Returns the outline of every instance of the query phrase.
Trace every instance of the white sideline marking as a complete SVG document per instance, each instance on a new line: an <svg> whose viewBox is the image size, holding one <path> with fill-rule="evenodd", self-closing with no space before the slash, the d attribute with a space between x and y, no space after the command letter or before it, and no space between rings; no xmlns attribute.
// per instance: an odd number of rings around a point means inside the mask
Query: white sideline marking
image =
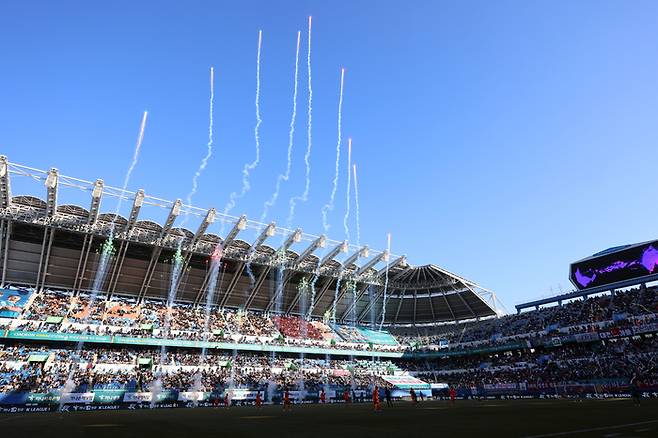
<svg viewBox="0 0 658 438"><path fill-rule="evenodd" d="M658 423L658 420L652 420L648 421L622 424L618 425L599 427L584 429L570 431L536 435L522 437L525 438L540 438L562 436L566 436L574 434L584 433L598 431L603 431L612 429L616 429L649 424Z"/></svg>

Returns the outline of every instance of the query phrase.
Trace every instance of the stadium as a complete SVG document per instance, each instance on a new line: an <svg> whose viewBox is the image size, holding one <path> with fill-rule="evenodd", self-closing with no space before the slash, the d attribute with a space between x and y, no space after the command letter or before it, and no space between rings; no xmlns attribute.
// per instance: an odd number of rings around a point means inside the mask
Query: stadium
<svg viewBox="0 0 658 438"><path fill-rule="evenodd" d="M149 196L145 191L127 192L105 185L101 179L91 182L12 163L4 156L0 157L2 290L0 326L2 330L0 409L6 413L57 411L78 412L167 408L246 409L255 405L278 410L275 406L353 404L368 410L375 390L390 403L416 404L420 400L464 400L519 399L556 400L625 399L639 393L651 399L658 390L655 362L658 300L653 284L658 278L655 242L612 248L570 265L575 291L517 306L516 315L503 315L494 293L435 265L413 266L403 257L278 227L190 206ZM12 196L12 179L27 178L45 191L41 196ZM122 198L131 205L129 218L102 211L103 198ZM166 211L166 220L162 225L139 217L144 205ZM71 187L88 194L88 208L67 203L64 196ZM174 227L178 215L197 215L199 224L196 230ZM227 223L225 236L205 232L215 221ZM259 236L252 244L240 238L250 228ZM327 246L327 255L320 259L313 252ZM280 239L279 247L266 245Z"/></svg>
<svg viewBox="0 0 658 438"><path fill-rule="evenodd" d="M0 428L6 437L289 437L457 436L462 437L658 437L658 248L653 213L655 130L658 96L655 18L646 5L491 2L207 2L27 2L2 4L0 91ZM137 115L142 116L136 143L133 136Z"/></svg>

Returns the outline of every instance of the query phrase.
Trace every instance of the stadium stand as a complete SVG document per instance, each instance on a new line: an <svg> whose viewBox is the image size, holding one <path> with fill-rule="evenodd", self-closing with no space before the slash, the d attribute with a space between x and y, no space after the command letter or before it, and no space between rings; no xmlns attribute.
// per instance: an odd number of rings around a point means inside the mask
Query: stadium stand
<svg viewBox="0 0 658 438"><path fill-rule="evenodd" d="M257 352L212 350L202 358L198 349L174 348L164 351L148 346L148 338L202 339L217 335L203 332L203 310L183 303L170 308L173 323L169 333L162 330L167 310L165 303L151 302L139 305L120 297L92 304L89 298L48 291L40 294L16 318L0 320L5 332L5 343L0 350L0 393L50 393L73 383L75 392L84 393L111 389L128 393L153 391L157 388L177 392L199 391L216 395L235 390L260 391L279 394L286 388L306 391L311 399L325 387L337 398L348 388L368 392L376 384L386 387L397 381L425 383L456 387L462 397L495 395L603 393L628 390L630 379L647 391L655 389L658 382L656 363L658 351L658 299L655 288L640 287L610 296L598 296L553 307L478 322L430 327L389 327L390 333L373 331L364 327L330 326L318 321L307 322L298 317L259 315L248 312L216 309L212 314L210 329L248 344L254 338L265 338L264 346L284 345L287 338L338 350L361 344L372 352L385 348L389 338L394 338L400 356L391 359L342 357L301 359L289 354L271 355ZM47 338L47 334L87 333L96 336L112 333L144 339L144 346L128 346L96 341L87 343L79 352L71 342L56 342ZM26 333L42 332L46 338L25 340L7 335L22 331ZM54 316L63 318L58 324L46 321ZM81 324L85 310L91 323ZM434 390L437 396L446 390ZM320 328L333 334L330 338Z"/></svg>
<svg viewBox="0 0 658 438"><path fill-rule="evenodd" d="M207 232L218 213L151 197L140 191L125 196L133 203L127 218L98 211L103 194L117 196L118 190L75 178L75 187L94 193L89 210L75 205L58 205L57 184L74 184L54 170L47 172L12 164L0 156L0 198L4 201L0 225L2 280L0 294L0 411L12 406L73 404L125 406L135 404L212 404L228 399L233 403L252 402L259 390L268 402L280 402L284 390L292 391L296 400L317 401L322 390L330 401L371 396L375 385L393 390L394 397L406 397L413 388L426 395L447 396L450 386L461 397L521 396L530 397L626 394L639 388L646 394L658 394L657 358L658 300L655 287L644 281L655 266L653 242L621 248L636 258L627 264L644 276L635 282L631 272L616 275L625 282L623 288L601 283L611 264L596 257L579 262L573 274L597 284L596 294L585 288L559 297L553 306L546 299L515 315L502 315L493 293L436 265L411 266L404 257L358 247L293 230L273 228L285 243L276 250L265 244L270 235L260 225L241 218L221 217L233 227L224 237ZM50 178L45 200L31 196L11 196L9 176L18 173L38 181ZM161 224L138 218L144 204L166 208L167 219ZM173 226L182 209L202 220L196 232ZM247 227L261 234L253 245L237 238ZM94 287L102 256L109 259L108 268ZM183 279L177 282L172 270L179 264ZM313 252L329 243L322 259ZM617 257L615 250L600 257Z"/></svg>

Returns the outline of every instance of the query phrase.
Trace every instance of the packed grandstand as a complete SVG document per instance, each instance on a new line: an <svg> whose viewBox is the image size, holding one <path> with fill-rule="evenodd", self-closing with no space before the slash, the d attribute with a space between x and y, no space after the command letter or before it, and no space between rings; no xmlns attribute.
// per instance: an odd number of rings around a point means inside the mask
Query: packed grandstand
<svg viewBox="0 0 658 438"><path fill-rule="evenodd" d="M572 294L512 315L502 315L492 294L473 282L433 265L414 267L401 258L313 235L222 216L234 225L224 237L206 232L217 214L212 209L203 214L177 201L170 203L145 195L143 191L125 194L102 184L62 178L55 169L45 173L12 164L0 159L2 287L0 291L0 409L30 408L51 409L65 405L96 407L238 404L251 403L259 396L267 403L279 403L287 392L298 402L339 402L371 399L374 388L390 389L393 397L408 397L411 389L423 396L445 397L452 391L459 397L594 397L640 390L651 396L658 391L657 353L658 301L652 277L640 277L620 287L606 283L597 289L580 288ZM11 195L9 175L27 173L46 184L46 199ZM59 183L81 185L92 194L90 208L57 204ZM100 213L100 199L111 195L133 200L129 217ZM169 210L165 224L137 220L142 206L151 202ZM196 232L173 226L180 212L198 213L202 219ZM238 234L251 226L259 235L253 245L238 239ZM596 273L611 270L592 267L576 272L594 282ZM283 243L277 250L264 243L279 232ZM322 258L313 254L328 242L332 244ZM645 243L642 254L653 254Z"/></svg>
<svg viewBox="0 0 658 438"><path fill-rule="evenodd" d="M335 325L318 320L307 321L297 316L271 316L247 311L213 310L209 332L204 332L203 311L183 303L169 308L163 303L137 303L127 298L117 298L92 304L87 296L51 291L36 293L26 289L4 289L3 303L11 302L10 296L30 296L27 305L11 318L2 318L3 344L0 350L0 388L6 404L61 396L68 381L68 393L89 395L88 402L146 401L135 397L156 393L164 400L215 402L229 394L233 404L253 400L258 391L276 403L286 388L308 402L317 401L323 389L329 400L342 400L346 389L352 398L369 397L375 385L392 388L397 396L405 397L410 387L428 396L447 395L447 386L454 387L460 397L497 396L559 396L627 393L632 380L647 393L655 392L658 375L655 365L658 342L654 333L658 330L656 289L642 287L616 294L601 296L519 314L466 323L418 327L391 327L384 333L364 327ZM167 311L173 313L171 328L166 331L161 328ZM5 304L2 315L17 310ZM214 346L201 353L200 342Z"/></svg>

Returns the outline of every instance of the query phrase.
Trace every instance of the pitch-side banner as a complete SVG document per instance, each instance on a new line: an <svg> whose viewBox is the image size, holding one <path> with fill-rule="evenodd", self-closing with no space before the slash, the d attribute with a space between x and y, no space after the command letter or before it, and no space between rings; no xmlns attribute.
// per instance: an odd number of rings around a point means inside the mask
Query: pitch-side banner
<svg viewBox="0 0 658 438"><path fill-rule="evenodd" d="M151 402L153 398L153 394L150 392L137 392L133 393L125 393L123 399L124 402L131 403L140 403Z"/></svg>
<svg viewBox="0 0 658 438"><path fill-rule="evenodd" d="M489 390L515 390L519 389L519 385L516 383L498 383L494 384L484 384L484 389Z"/></svg>
<svg viewBox="0 0 658 438"><path fill-rule="evenodd" d="M307 393L306 391L300 391L294 390L296 391L289 391L289 395L291 400L295 400L299 401L303 400Z"/></svg>
<svg viewBox="0 0 658 438"><path fill-rule="evenodd" d="M41 404L52 403L58 403L60 399L60 394L52 392L50 393L27 393L27 397L26 402L29 403Z"/></svg>
<svg viewBox="0 0 658 438"><path fill-rule="evenodd" d="M229 397L233 400L255 400L257 392L256 391L252 391L248 389L232 389L234 390L230 390L230 393Z"/></svg>
<svg viewBox="0 0 658 438"><path fill-rule="evenodd" d="M202 392L179 392L178 395L178 401L203 401L206 397L205 398L206 393Z"/></svg>
<svg viewBox="0 0 658 438"><path fill-rule="evenodd" d="M94 400L94 392L87 392L85 393L67 393L63 394L60 398L60 403L63 404L86 403L92 403Z"/></svg>
<svg viewBox="0 0 658 438"><path fill-rule="evenodd" d="M120 403L126 390L94 390L94 402L103 404L116 403Z"/></svg>
<svg viewBox="0 0 658 438"><path fill-rule="evenodd" d="M399 388L404 389L412 388L417 389L429 389L431 385L421 380L409 375L393 376L395 375L387 375L381 377L389 383Z"/></svg>

